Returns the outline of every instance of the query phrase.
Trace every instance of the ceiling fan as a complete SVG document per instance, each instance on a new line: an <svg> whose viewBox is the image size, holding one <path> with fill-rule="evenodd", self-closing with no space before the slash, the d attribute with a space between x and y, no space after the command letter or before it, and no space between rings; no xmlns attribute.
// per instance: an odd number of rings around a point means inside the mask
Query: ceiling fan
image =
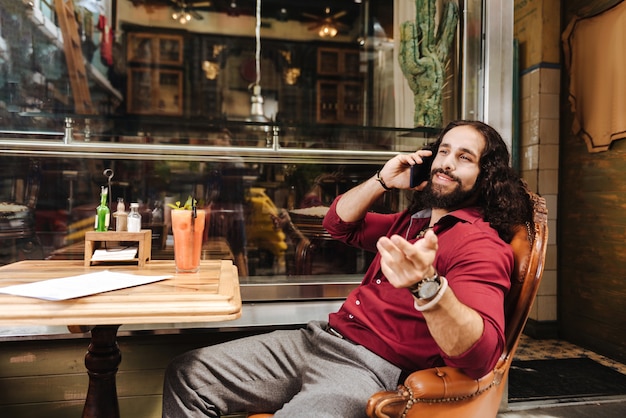
<svg viewBox="0 0 626 418"><path fill-rule="evenodd" d="M184 0L170 0L173 10L172 15L172 19L177 20L180 24L185 24L193 19L199 20L203 20L203 16L195 8L202 7L207 7L211 6L211 1L196 2L192 2Z"/></svg>
<svg viewBox="0 0 626 418"><path fill-rule="evenodd" d="M315 22L307 28L310 30L318 32L319 37L335 37L339 31L349 29L349 26L346 25L339 21L339 19L347 14L345 10L332 14L330 8L326 6L324 16L319 16L304 12L301 14L304 16L313 19Z"/></svg>

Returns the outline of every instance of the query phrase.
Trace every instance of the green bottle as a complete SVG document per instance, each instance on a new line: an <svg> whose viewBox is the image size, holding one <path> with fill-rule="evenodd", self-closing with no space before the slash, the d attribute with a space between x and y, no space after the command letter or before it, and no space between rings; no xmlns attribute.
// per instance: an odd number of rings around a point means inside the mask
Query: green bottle
<svg viewBox="0 0 626 418"><path fill-rule="evenodd" d="M107 204L108 191L107 187L102 186L101 191L101 198L100 205L96 209L95 226L95 230L98 231L103 232L108 230L110 219L110 210Z"/></svg>

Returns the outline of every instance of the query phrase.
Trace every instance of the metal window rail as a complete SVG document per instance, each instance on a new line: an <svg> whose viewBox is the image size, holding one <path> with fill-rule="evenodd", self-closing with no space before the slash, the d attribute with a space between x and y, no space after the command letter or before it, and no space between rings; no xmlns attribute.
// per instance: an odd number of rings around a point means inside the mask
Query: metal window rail
<svg viewBox="0 0 626 418"><path fill-rule="evenodd" d="M332 163L350 164L383 163L398 153L397 150L321 149L293 148L281 147L278 126L272 126L271 139L267 147L245 146L221 146L184 144L134 143L94 141L73 141L72 120L66 117L64 132L0 130L0 155L11 155L47 157L64 157L110 159L192 161L240 161L265 163L278 162L301 163ZM430 128L417 130L390 128L373 128L374 130L395 131L397 136L410 136L415 132L426 140L434 135ZM361 129L373 129L365 127Z"/></svg>

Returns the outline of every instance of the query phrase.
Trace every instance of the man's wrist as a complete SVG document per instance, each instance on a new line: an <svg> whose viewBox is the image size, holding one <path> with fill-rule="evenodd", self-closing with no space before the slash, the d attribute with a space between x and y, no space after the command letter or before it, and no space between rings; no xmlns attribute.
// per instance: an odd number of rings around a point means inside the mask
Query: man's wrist
<svg viewBox="0 0 626 418"><path fill-rule="evenodd" d="M379 169L376 173L375 178L376 181L383 187L385 191L390 191L394 189L392 188L387 186L385 182L381 176L380 175L380 171Z"/></svg>

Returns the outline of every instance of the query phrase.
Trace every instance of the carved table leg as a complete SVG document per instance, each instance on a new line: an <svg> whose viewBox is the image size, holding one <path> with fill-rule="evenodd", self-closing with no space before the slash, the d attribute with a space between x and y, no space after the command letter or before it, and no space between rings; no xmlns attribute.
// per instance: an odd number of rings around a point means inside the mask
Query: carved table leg
<svg viewBox="0 0 626 418"><path fill-rule="evenodd" d="M83 412L83 418L120 418L115 376L121 361L121 353L116 341L117 332L120 325L108 325L106 326L95 326L91 331L91 341L85 359L85 365L88 371L89 379L89 386Z"/></svg>

